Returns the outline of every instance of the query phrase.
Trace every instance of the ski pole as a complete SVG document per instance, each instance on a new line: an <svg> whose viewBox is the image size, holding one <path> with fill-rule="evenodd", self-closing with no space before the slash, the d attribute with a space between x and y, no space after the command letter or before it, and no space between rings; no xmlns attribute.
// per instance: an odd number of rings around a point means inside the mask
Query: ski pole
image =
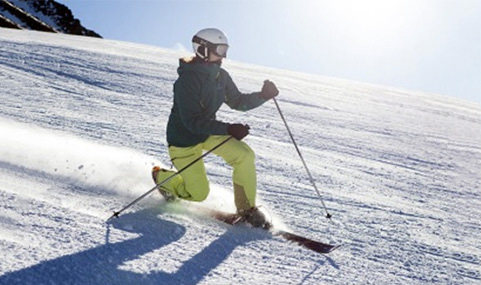
<svg viewBox="0 0 481 285"><path fill-rule="evenodd" d="M321 201L323 207L326 213L326 218L329 219L333 216L328 212L328 211L321 194L320 193L306 163L303 157L297 144L296 143L292 133L283 114L277 101L275 97L273 99L279 113L289 134L292 141L301 160L312 184L318 195Z"/></svg>
<svg viewBox="0 0 481 285"><path fill-rule="evenodd" d="M211 149L206 152L202 155L194 160L190 163L181 169L177 172L168 177L162 181L158 183L151 189L127 205L122 208L122 209L118 211L114 211L113 215L107 219L107 222L114 217L118 218L120 213L121 213L132 206L145 197L157 189L161 186L168 182L194 164L208 155L234 137L230 136L229 137Z"/></svg>

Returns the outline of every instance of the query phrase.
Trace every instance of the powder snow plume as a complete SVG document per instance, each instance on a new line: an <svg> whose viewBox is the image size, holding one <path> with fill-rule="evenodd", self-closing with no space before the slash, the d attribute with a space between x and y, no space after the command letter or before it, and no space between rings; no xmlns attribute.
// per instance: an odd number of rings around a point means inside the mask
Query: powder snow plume
<svg viewBox="0 0 481 285"><path fill-rule="evenodd" d="M101 187L108 191L124 194L137 194L152 186L149 171L155 160L152 158L130 149L105 145L101 144L58 131L44 129L34 126L0 119L0 155L2 162L67 178L72 179L72 183Z"/></svg>

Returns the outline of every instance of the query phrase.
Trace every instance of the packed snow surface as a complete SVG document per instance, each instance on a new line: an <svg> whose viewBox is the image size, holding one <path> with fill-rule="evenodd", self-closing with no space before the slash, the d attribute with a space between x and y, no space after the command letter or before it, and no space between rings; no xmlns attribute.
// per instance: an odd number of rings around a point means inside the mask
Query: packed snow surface
<svg viewBox="0 0 481 285"><path fill-rule="evenodd" d="M332 217L332 222L326 219L322 203L309 180L273 101L246 113L221 108L219 120L250 124L252 133L244 139L256 152L257 160L259 204L277 226L325 242L342 246L327 256L318 254L261 231L244 226L228 226L199 213L187 202L167 206L158 193L153 193L109 223L105 219L153 187L150 172L152 165L170 166L165 135L165 127L172 103L172 87L180 54L174 51L122 42L46 33L0 29L0 251L0 284L410 284L481 284L481 234L481 105L453 98L243 64L227 60L223 65L243 92L259 91L264 79L274 80L280 90L278 101ZM205 160L211 185L211 195L202 205L226 211L234 211L230 167L217 157L209 155Z"/></svg>

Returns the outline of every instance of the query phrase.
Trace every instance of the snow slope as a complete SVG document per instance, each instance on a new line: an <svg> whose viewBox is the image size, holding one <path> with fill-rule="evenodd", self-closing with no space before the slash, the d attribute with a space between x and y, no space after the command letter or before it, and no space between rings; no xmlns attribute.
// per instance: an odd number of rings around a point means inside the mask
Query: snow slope
<svg viewBox="0 0 481 285"><path fill-rule="evenodd" d="M150 168L155 164L169 165L164 133L172 99L172 84L176 78L178 53L150 46L65 35L0 29L0 248L3 257L0 262L0 284L407 284L480 284L481 247L478 240L481 235L481 107L477 104L441 96L291 72L227 61L225 65L242 91L257 91L266 77L277 83L281 92L278 100L333 218L331 223L325 219L320 200L310 184L272 101L246 114L223 108L218 117L224 121L248 123L252 129L246 140L257 154L260 203L278 225L319 240L344 245L329 255L316 254L258 230L224 225L198 213L187 203L166 206L159 194L152 194L108 224L104 222L111 214L151 188ZM231 169L218 158L212 156L205 159L212 187L211 194L204 205L230 211L234 210L231 188Z"/></svg>

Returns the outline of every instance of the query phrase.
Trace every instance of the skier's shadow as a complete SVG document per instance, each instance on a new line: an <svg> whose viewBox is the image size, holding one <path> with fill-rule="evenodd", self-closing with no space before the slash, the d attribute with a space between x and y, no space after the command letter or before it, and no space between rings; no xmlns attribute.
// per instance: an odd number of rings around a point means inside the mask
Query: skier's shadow
<svg viewBox="0 0 481 285"><path fill-rule="evenodd" d="M190 259L184 262L182 266L175 272L171 274L163 272L158 273L154 280L160 280L165 283L161 284L196 284L203 280L213 270L229 257L230 254L239 246L255 240L267 239L269 235L261 230L257 232L234 228L229 228L227 231Z"/></svg>
<svg viewBox="0 0 481 285"><path fill-rule="evenodd" d="M134 260L145 254L165 246L180 239L186 232L185 227L169 221L161 220L158 215L162 212L157 208L150 208L138 212L126 214L119 219L115 219L108 225L105 244L80 252L60 257L0 276L0 284L120 284L170 284L184 283L193 284L198 283L229 256L237 246L253 240L266 238L266 234L258 233L244 234L238 229L230 229L182 265L177 271L170 273L165 272L161 263L157 266L159 271L144 274L120 269L120 265L124 264L130 260ZM115 238L110 226L121 230L141 234L138 237L119 242L111 242Z"/></svg>
<svg viewBox="0 0 481 285"><path fill-rule="evenodd" d="M119 269L119 266L130 260L134 260L147 253L160 248L180 239L185 233L185 228L175 223L158 218L160 210L152 208L124 215L119 219L115 219L107 225L107 232L105 244L69 255L62 256L51 260L42 262L33 266L0 276L0 284L119 284L119 280L123 284L145 284L145 275ZM139 234L141 235L125 241L115 242L108 241L115 238L110 226L122 230Z"/></svg>

